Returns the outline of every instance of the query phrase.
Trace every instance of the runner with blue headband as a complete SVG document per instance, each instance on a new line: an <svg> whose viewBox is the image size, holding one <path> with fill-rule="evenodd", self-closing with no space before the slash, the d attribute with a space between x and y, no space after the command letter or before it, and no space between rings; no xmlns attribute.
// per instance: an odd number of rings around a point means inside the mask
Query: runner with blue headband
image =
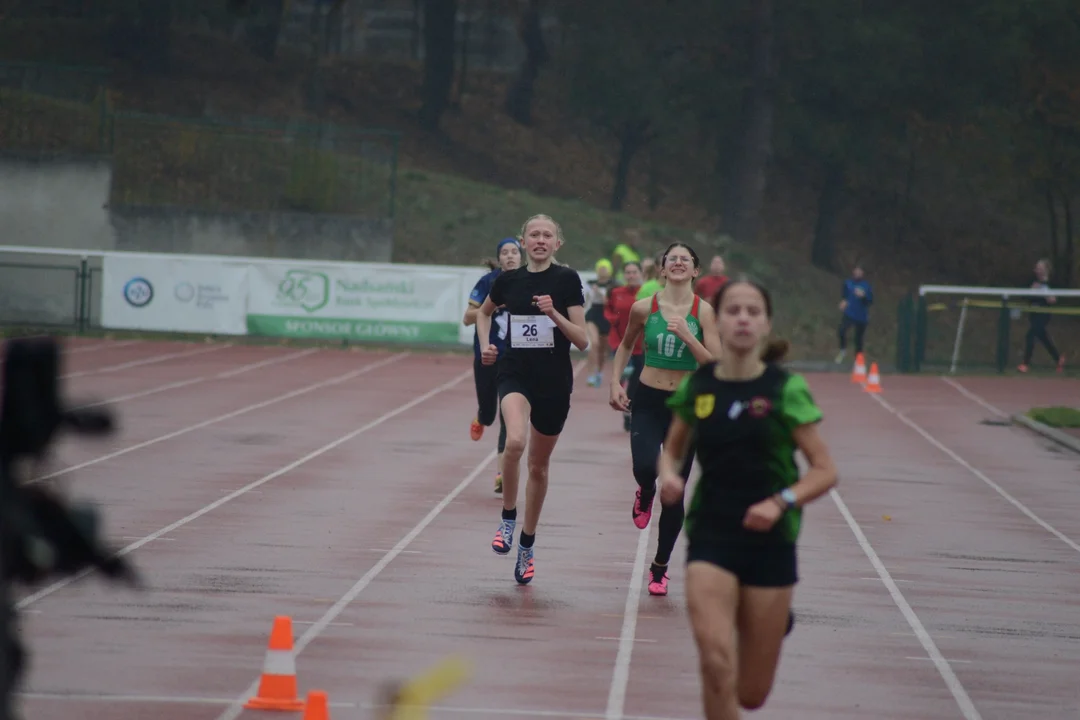
<svg viewBox="0 0 1080 720"><path fill-rule="evenodd" d="M474 333L474 363L473 368L478 406L478 411L470 426L470 436L473 441L480 441L486 427L491 427L498 413L500 425L498 444L498 468L495 480L495 493L502 493L503 454L506 440L506 429L499 406L497 380L498 364L486 365L482 363L481 346L477 329ZM521 248L517 238L507 236L497 244L496 260L487 260L490 271L478 280L470 294L463 322L465 326L475 325L477 313L487 297L496 279L502 272L515 269L521 265ZM508 325L506 312L497 309L493 314L487 343L496 346L500 359L504 352Z"/></svg>

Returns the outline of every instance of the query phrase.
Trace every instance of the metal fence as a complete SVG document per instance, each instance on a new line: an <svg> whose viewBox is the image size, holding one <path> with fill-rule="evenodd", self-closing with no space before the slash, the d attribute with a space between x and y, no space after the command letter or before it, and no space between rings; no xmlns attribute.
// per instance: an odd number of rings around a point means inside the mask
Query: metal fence
<svg viewBox="0 0 1080 720"><path fill-rule="evenodd" d="M298 212L394 218L399 133L383 130L356 129L335 125L272 121L264 118L217 119L176 117L115 110L107 83L107 74L103 70L26 64L0 64L0 152L37 157L111 156L113 167L110 205L168 206L222 212Z"/></svg>
<svg viewBox="0 0 1080 720"><path fill-rule="evenodd" d="M100 327L100 293L95 291L101 284L103 255L99 253L43 248L9 248L0 251L0 286L5 289L0 295L0 326L48 328L81 332Z"/></svg>

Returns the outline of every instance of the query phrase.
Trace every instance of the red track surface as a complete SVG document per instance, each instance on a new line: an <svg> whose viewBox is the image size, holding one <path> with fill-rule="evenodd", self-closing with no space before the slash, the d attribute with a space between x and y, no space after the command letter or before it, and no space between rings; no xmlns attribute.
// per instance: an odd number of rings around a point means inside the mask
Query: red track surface
<svg viewBox="0 0 1080 720"><path fill-rule="evenodd" d="M470 656L477 671L471 682L430 714L434 718L701 718L696 658L683 608L682 542L676 549L670 597L660 599L631 584L641 535L628 519L633 487L627 437L603 392L579 383L567 429L556 450L549 493L537 539L537 578L525 589L513 583L512 560L489 550L501 502L492 492L494 432L472 444L466 430L475 408L469 357L148 343L92 349L103 340L73 342L68 364L70 396L117 400L124 432L104 445L66 442L45 472L83 465L63 478L75 492L103 503L110 536L130 546L153 589L139 596L87 579L30 595L24 630L34 655L24 698L27 720L71 718L254 719L261 713L238 710L260 671L272 617L281 613L294 618L300 688L328 690L333 718L365 718L380 682L420 671L450 653ZM824 498L808 511L796 603L799 623L787 642L774 696L755 717L806 720L845 718L1025 720L1080 717L1077 601L1080 591L1080 496L1075 490L1080 457L1053 450L1026 430L980 423L988 417L1038 404L1042 384L1025 384L1022 397L1008 396L1009 381L960 379L967 395L938 378L885 378L885 395L871 398L836 374L810 377L842 475L838 499ZM646 563L655 549L655 530L642 548Z"/></svg>

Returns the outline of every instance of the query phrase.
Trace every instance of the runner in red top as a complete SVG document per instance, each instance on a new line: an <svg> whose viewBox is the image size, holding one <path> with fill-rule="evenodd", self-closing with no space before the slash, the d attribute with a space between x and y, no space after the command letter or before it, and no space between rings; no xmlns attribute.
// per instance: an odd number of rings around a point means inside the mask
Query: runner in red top
<svg viewBox="0 0 1080 720"><path fill-rule="evenodd" d="M631 310L643 281L643 273L640 264L634 260L625 264L623 269L625 285L610 288L604 310L604 315L610 324L608 343L613 354L617 351L628 326ZM628 397L633 398L643 366L643 346L639 336L623 377L623 385L626 389ZM631 413L625 410L623 420L624 430L629 433Z"/></svg>
<svg viewBox="0 0 1080 720"><path fill-rule="evenodd" d="M725 274L725 264L721 255L715 255L711 261L709 269L709 274L701 277L697 281L695 285L694 292L712 305L716 295L720 289L729 279Z"/></svg>

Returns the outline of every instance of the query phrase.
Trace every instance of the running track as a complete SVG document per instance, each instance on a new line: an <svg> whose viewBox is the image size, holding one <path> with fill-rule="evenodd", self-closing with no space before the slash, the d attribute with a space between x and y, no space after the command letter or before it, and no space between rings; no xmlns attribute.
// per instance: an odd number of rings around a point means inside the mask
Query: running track
<svg viewBox="0 0 1080 720"><path fill-rule="evenodd" d="M655 547L655 523L647 538L629 522L632 487L628 440L604 393L579 382L570 419L554 457L551 486L537 540L537 578L525 589L512 581L512 561L489 551L501 501L492 492L494 435L471 443L466 429L475 407L469 357L453 355L91 340L69 341L66 369L69 398L113 402L122 415L122 433L103 442L65 440L40 474L104 505L107 534L127 546L153 588L139 595L88 578L23 594L24 630L34 656L23 699L28 720L155 718L162 720L252 720L261 714L240 709L258 677L273 615L294 617L300 689L327 689L333 718L366 718L380 682L420 671L448 654L466 654L476 665L473 680L434 710L432 718L700 718L695 655L683 610L681 540L673 562L671 596L648 597L641 572ZM839 374L808 377L827 418L824 429L841 469L840 491L807 512L796 605L799 621L787 643L774 695L754 717L784 719L1000 720L1069 719L1080 717L1076 668L1080 666L1080 459L1021 429L983 421L1076 393L1076 381L884 377L885 394L870 397Z"/></svg>

